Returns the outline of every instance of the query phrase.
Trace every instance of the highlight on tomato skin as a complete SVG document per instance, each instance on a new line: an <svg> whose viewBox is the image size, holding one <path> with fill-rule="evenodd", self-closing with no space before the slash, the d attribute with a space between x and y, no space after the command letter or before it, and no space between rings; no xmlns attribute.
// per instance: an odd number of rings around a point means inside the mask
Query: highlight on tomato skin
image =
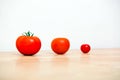
<svg viewBox="0 0 120 80"><path fill-rule="evenodd" d="M53 50L56 54L61 55L65 54L69 49L70 47L70 42L67 38L63 37L60 37L53 39L51 43L51 46L52 52Z"/></svg>
<svg viewBox="0 0 120 80"><path fill-rule="evenodd" d="M90 49L91 51L91 46L88 44L83 44L80 46L80 50L85 54L89 53Z"/></svg>
<svg viewBox="0 0 120 80"><path fill-rule="evenodd" d="M32 33L29 31L24 34L20 36L16 39L16 47L18 51L22 54L26 56L30 56L34 55L39 52L39 51L41 47L41 41L37 36L33 36L33 33Z"/></svg>

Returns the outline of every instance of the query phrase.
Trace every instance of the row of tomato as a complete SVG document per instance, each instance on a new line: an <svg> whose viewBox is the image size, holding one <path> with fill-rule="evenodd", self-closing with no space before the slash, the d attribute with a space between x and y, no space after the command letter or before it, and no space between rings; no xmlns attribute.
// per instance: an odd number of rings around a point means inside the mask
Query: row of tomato
<svg viewBox="0 0 120 80"><path fill-rule="evenodd" d="M16 43L16 47L19 52L24 55L30 56L35 54L40 50L42 45L41 46L41 41L39 37L33 35L33 32L32 34L29 30L28 32L26 32L22 35L17 38ZM53 51L57 54L61 55L64 54L69 50L70 46L70 42L67 38L63 37L60 37L53 39L51 43L51 47L52 51ZM80 46L80 50L84 53L88 53L89 52L91 48L89 44L83 44Z"/></svg>

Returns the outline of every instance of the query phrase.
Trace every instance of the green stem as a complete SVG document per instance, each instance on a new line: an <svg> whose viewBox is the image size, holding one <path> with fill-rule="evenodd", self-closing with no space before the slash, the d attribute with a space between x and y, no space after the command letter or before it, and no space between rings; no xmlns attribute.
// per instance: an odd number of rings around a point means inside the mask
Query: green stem
<svg viewBox="0 0 120 80"><path fill-rule="evenodd" d="M28 31L27 34L27 36L30 36L30 31Z"/></svg>
<svg viewBox="0 0 120 80"><path fill-rule="evenodd" d="M29 36L33 36L35 34L30 32L30 31L26 32L22 35Z"/></svg>

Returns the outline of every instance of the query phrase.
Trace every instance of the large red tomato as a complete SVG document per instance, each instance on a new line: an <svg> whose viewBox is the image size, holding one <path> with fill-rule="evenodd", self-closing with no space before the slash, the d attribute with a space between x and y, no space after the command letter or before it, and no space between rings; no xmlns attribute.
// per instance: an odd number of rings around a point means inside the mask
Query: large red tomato
<svg viewBox="0 0 120 80"><path fill-rule="evenodd" d="M52 40L51 45L52 50L57 54L61 54L61 55L66 53L68 50L70 46L70 43L68 39L66 38L56 38Z"/></svg>
<svg viewBox="0 0 120 80"><path fill-rule="evenodd" d="M16 47L20 53L24 55L28 55L29 57L29 55L33 55L37 53L40 49L41 47L41 43L40 39L36 36L32 36L34 35L32 33L28 31L28 32L24 34L26 35L19 36L16 41Z"/></svg>

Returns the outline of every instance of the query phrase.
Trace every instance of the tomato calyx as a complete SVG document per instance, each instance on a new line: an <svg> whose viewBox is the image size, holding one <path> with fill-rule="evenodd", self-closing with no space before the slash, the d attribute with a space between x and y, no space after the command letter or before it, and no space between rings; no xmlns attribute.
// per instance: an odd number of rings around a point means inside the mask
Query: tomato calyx
<svg viewBox="0 0 120 80"><path fill-rule="evenodd" d="M26 36L33 36L35 34L29 31L28 32L24 32L23 35Z"/></svg>

